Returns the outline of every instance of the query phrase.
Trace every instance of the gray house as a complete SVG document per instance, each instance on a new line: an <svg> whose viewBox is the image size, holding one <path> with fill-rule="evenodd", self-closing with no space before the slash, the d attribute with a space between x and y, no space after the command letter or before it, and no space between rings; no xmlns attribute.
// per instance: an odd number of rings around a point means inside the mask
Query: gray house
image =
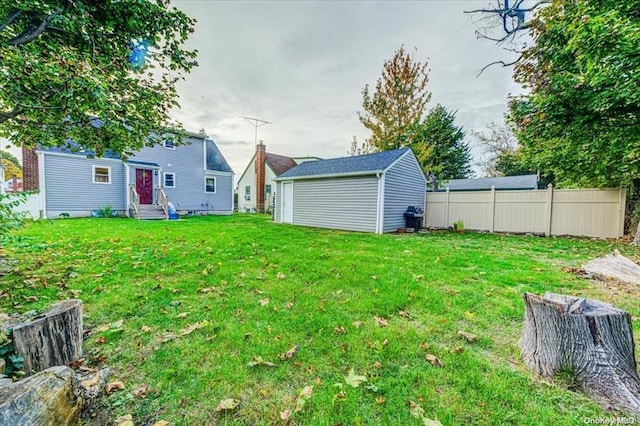
<svg viewBox="0 0 640 426"><path fill-rule="evenodd" d="M176 146L169 139L162 145L143 148L125 161L110 153L101 158L92 158L91 152L78 149L78 145L37 150L24 156L25 174L32 170L38 171L36 179L42 199L45 217L55 218L62 214L73 217L88 216L98 209L108 205L115 211L140 218L164 218L168 216L167 206L170 201L178 212L209 214L231 214L233 210L233 172L213 140L199 134L187 133L183 144ZM35 161L36 165L26 163Z"/></svg>
<svg viewBox="0 0 640 426"><path fill-rule="evenodd" d="M276 183L275 222L325 228L379 233L392 232L405 225L404 213L408 206L425 207L426 179L416 158L409 147L366 155L305 162L285 172L274 179Z"/></svg>

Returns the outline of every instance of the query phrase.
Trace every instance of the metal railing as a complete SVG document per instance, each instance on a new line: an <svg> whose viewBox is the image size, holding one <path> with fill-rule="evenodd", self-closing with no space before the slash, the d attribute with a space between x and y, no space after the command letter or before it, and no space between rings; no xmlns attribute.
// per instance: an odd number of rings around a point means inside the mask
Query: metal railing
<svg viewBox="0 0 640 426"><path fill-rule="evenodd" d="M168 198L162 187L158 186L156 189L156 198L157 202L162 208L164 212L167 219L169 218L168 207Z"/></svg>
<svg viewBox="0 0 640 426"><path fill-rule="evenodd" d="M133 211L135 218L139 218L140 206L140 199L139 195L136 191L134 183L129 185L130 203L130 207Z"/></svg>

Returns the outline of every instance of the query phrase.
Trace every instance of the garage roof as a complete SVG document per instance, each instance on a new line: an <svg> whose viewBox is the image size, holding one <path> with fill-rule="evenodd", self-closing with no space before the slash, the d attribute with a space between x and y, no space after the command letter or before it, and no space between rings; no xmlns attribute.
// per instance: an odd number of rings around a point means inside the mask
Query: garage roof
<svg viewBox="0 0 640 426"><path fill-rule="evenodd" d="M333 177L382 173L397 160L410 150L408 147L371 154L305 162L304 162L280 175L274 180L287 180L306 179L318 177Z"/></svg>

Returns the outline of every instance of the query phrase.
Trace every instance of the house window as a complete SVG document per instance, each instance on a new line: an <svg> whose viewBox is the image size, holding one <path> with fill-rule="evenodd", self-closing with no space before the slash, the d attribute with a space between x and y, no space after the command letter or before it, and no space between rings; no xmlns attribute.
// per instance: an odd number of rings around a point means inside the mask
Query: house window
<svg viewBox="0 0 640 426"><path fill-rule="evenodd" d="M164 147L167 149L175 149L175 148L173 140L169 139L168 139L164 141Z"/></svg>
<svg viewBox="0 0 640 426"><path fill-rule="evenodd" d="M95 166L94 164L93 169L93 183L102 184L111 184L111 168L109 167Z"/></svg>
<svg viewBox="0 0 640 426"><path fill-rule="evenodd" d="M265 187L266 196L267 195L271 195L272 191L272 188L270 184L267 184Z"/></svg>
<svg viewBox="0 0 640 426"><path fill-rule="evenodd" d="M251 186L246 186L245 188L245 192L244 199L248 201L249 200L251 200Z"/></svg>
<svg viewBox="0 0 640 426"><path fill-rule="evenodd" d="M216 191L216 178L214 177L205 177L205 192L208 193L215 193Z"/></svg>
<svg viewBox="0 0 640 426"><path fill-rule="evenodd" d="M175 188L175 173L164 173L164 187L171 188Z"/></svg>

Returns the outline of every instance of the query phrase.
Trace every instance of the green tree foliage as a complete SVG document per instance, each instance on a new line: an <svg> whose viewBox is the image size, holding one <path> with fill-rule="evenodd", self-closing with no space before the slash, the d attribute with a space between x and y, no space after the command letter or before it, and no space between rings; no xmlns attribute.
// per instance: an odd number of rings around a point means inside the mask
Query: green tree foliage
<svg viewBox="0 0 640 426"><path fill-rule="evenodd" d="M465 134L462 127L456 126L455 121L456 113L448 110L440 105L436 105L416 128L414 138L409 145L415 153L425 172L431 171L438 179L444 180L465 178L471 175L471 159L470 148L464 141Z"/></svg>
<svg viewBox="0 0 640 426"><path fill-rule="evenodd" d="M386 60L383 65L382 76L377 80L375 90L372 95L368 84L362 89L364 113L359 113L359 118L363 125L373 133L368 142L378 151L388 150L408 145L413 137L413 132L424 114L426 106L432 95L426 88L429 80L428 75L427 62L423 64L414 60L412 56L401 47L394 55L391 60Z"/></svg>
<svg viewBox="0 0 640 426"><path fill-rule="evenodd" d="M525 49L514 70L514 79L529 92L513 99L510 105L510 118L515 124L524 160L547 175L554 174L556 184L567 186L606 186L629 185L640 176L640 91L637 86L640 79L640 10L636 0L601 0L587 1L553 0L539 10L528 26L534 43Z"/></svg>
<svg viewBox="0 0 640 426"><path fill-rule="evenodd" d="M180 127L168 118L169 111L178 105L175 84L197 64L194 59L197 52L185 50L183 45L193 30L194 20L170 6L168 0L41 0L0 0L0 106L0 134L16 143L31 146L37 142L49 146L61 145L68 138L72 138L99 155L108 149L126 156L131 151L156 142L163 129Z"/></svg>

